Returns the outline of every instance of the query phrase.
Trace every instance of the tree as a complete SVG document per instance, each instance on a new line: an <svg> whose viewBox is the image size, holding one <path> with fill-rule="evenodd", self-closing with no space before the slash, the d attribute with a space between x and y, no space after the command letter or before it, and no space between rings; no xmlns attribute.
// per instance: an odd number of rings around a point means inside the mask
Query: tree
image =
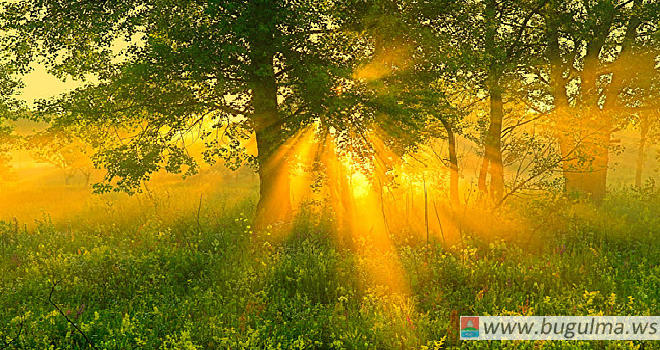
<svg viewBox="0 0 660 350"><path fill-rule="evenodd" d="M538 48L539 35L534 28L539 20L539 10L543 3L538 1L526 1L514 3L494 0L486 0L440 6L425 1L414 3L412 12L419 28L426 31L424 37L427 47L432 40L445 51L441 62L436 62L436 73L446 81L454 82L458 81L489 100L488 126L483 135L484 154L479 175L479 188L498 202L505 194L504 170L502 152L502 132L505 115L504 105L508 85L521 67L532 62L531 58ZM490 173L490 191L488 191L487 178Z"/></svg>
<svg viewBox="0 0 660 350"><path fill-rule="evenodd" d="M478 73L482 76L482 86L487 92L490 104L490 122L485 137L484 155L478 183L482 192L486 192L486 175L490 172L491 180L490 196L496 201L501 201L505 194L504 169L502 150L502 132L505 115L504 98L507 92L507 79L513 78L513 74L523 67L532 63L534 54L538 49L538 32L532 28L538 25L539 10L543 5L544 1L525 1L514 4L492 0L487 0L483 2L481 21L477 20L473 37L478 52L483 55L483 66Z"/></svg>
<svg viewBox="0 0 660 350"><path fill-rule="evenodd" d="M338 129L339 147L349 138L364 133L365 125L375 120L375 113L366 112L368 93L361 84L349 81L356 63L367 52L364 39L342 29L349 18L341 15L355 11L352 2L306 0L289 2L269 1L135 0L122 2L24 0L5 5L3 15L5 28L14 34L6 46L15 53L15 61L25 65L38 57L46 63L51 72L61 77L84 78L93 73L98 82L40 107L44 114L59 115L54 122L57 127L72 125L83 128L92 125L101 132L92 140L93 132L86 135L100 150L94 160L108 169L107 182L96 186L99 191L115 190L132 191L161 167L174 173L195 174L198 161L186 152L185 137L189 131L197 129L207 142L207 161L223 158L230 164L253 164L257 166L260 180L260 196L257 208L257 226L263 227L270 223L289 219L292 213L289 191L287 160L287 141L300 130L318 122L324 130ZM247 155L243 144L254 133L258 155ZM128 39L119 55L111 47L120 46L122 39ZM340 87L344 93L334 93Z"/></svg>
<svg viewBox="0 0 660 350"><path fill-rule="evenodd" d="M10 163L11 159L10 152L13 146L14 140L11 135L12 129L8 126L0 124L0 180L3 180L9 178L11 174L11 170Z"/></svg>
<svg viewBox="0 0 660 350"><path fill-rule="evenodd" d="M85 178L85 185L89 185L93 165L89 155L90 151L89 146L85 143L73 133L68 130L56 130L52 128L48 130L30 135L26 137L26 145L35 161L42 163L48 163L62 170L64 177L66 186L69 186L72 179L79 173Z"/></svg>
<svg viewBox="0 0 660 350"><path fill-rule="evenodd" d="M652 38L657 26L660 13L658 2L640 0L626 1L601 0L595 1L572 1L566 2L553 0L544 8L547 46L546 56L549 69L547 75L553 102L553 116L562 155L567 160L563 162L563 172L567 191L577 191L590 194L594 200L599 201L606 195L607 171L612 133L622 128L629 119L630 110L622 98L625 92L635 88L633 77L637 74L648 75L653 73L653 58L657 53L657 47Z"/></svg>
<svg viewBox="0 0 660 350"><path fill-rule="evenodd" d="M461 31L456 26L462 26L462 21L467 17L464 5L451 1L425 1L415 2L392 0L371 1L371 6L362 17L362 25L376 40L376 49L384 58L379 62L374 60L375 67L371 66L372 78L388 89L381 88L404 104L410 114L416 116L421 123L413 132L418 135L416 139L410 138L410 144L419 145L425 143L431 146L431 151L436 153L431 144L438 139L446 139L448 144L447 157L437 154L434 155L449 167L449 197L451 202L455 204L459 203L459 191L458 187L459 171L456 147L456 134L461 132L462 120L465 114L464 97L471 94L473 90L464 86L473 83L464 77L465 67L473 63L457 55L455 34Z"/></svg>
<svg viewBox="0 0 660 350"><path fill-rule="evenodd" d="M13 127L7 123L12 120L16 120L23 111L20 102L16 100L14 95L20 86L20 82L15 79L15 67L8 64L0 65L0 180L9 179L12 174L12 169L10 164L11 160L11 150L17 146L20 140L13 132Z"/></svg>

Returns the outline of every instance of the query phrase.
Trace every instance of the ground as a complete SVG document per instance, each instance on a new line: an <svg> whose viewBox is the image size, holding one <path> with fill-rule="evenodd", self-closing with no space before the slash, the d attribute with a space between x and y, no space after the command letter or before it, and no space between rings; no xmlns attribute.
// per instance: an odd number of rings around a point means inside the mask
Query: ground
<svg viewBox="0 0 660 350"><path fill-rule="evenodd" d="M27 154L17 154L15 180L0 185L0 349L81 349L93 346L100 349L408 349L467 348L565 349L660 348L653 342L463 342L457 341L460 315L659 315L660 286L660 195L651 185L643 190L630 188L634 151L613 156L611 193L601 207L584 200L551 194L518 197L496 210L471 197L467 207L449 210L442 203L429 215L433 225L442 220L446 238L434 229L428 241L423 230L423 210L412 210L411 227L390 220L388 225L399 229L386 235L389 244L373 240L367 229L338 235L334 212L323 202L305 206L293 224L258 232L251 227L257 192L257 177L246 168L236 173L205 167L201 174L182 181L177 175L158 174L141 194L131 197L121 194L95 195L78 179L67 187L58 169L32 163ZM650 154L647 174L653 176L653 158ZM632 136L623 140L629 149L634 148ZM103 174L96 172L91 181L98 181ZM380 210L373 211L370 220L380 215Z"/></svg>
<svg viewBox="0 0 660 350"><path fill-rule="evenodd" d="M333 222L304 212L289 229L254 232L249 224L255 201L204 200L199 216L192 213L163 217L155 205L144 204L122 214L122 220L102 220L100 212L95 220L55 222L44 216L30 229L9 220L0 223L0 291L0 346L27 349L62 349L89 348L89 342L101 349L314 349L521 348L654 348L657 343L591 342L463 342L456 340L458 328L454 319L460 315L658 315L660 287L659 222L660 196L633 190L614 192L601 208L576 200L560 199L513 203L508 212L524 213L530 222L542 223L532 237L494 231L486 238L474 232L463 232L463 246L447 247L436 241L428 243L404 232L393 237L394 251L380 252L364 237L347 244L332 233ZM394 259L400 264L404 286L393 286L374 276L389 273L381 269Z"/></svg>

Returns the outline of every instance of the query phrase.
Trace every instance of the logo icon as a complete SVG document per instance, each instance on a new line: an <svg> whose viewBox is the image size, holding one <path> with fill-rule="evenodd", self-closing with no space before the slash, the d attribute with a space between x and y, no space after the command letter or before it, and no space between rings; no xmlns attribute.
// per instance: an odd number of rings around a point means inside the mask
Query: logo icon
<svg viewBox="0 0 660 350"><path fill-rule="evenodd" d="M479 317L467 317L461 316L461 338L474 338L479 337Z"/></svg>

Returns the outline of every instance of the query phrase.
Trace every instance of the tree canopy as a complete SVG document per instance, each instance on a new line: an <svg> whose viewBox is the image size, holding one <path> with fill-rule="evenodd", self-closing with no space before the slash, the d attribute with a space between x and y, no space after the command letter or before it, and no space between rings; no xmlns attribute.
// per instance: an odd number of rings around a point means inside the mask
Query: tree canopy
<svg viewBox="0 0 660 350"><path fill-rule="evenodd" d="M604 195L612 132L640 119L641 111L656 108L652 96L657 90L659 4L646 0L524 1L475 0L459 4L451 1L344 0L254 1L169 0L93 1L20 0L2 5L3 50L17 73L26 73L33 61L42 62L57 77L87 81L89 85L39 105L39 114L57 128L70 128L96 148L95 165L108 169L106 181L95 185L96 191L134 191L160 169L189 176L197 172L201 159L212 164L221 158L232 169L247 164L257 168L260 179L260 200L256 211L263 224L291 218L288 159L297 136L312 128L318 140L330 138L338 150L346 152L363 164L373 162L379 150L374 145L374 136L398 157L437 137L448 139L453 201L458 201L457 132L479 144L483 156L478 178L478 188L499 203L514 192L561 168L566 189L587 192L597 199ZM188 152L191 135L201 138L206 146L201 158ZM475 130L463 132L463 123L476 117ZM514 176L507 178L506 167L519 164ZM542 133L524 129L537 123L545 129ZM254 153L248 150L251 140L257 145Z"/></svg>

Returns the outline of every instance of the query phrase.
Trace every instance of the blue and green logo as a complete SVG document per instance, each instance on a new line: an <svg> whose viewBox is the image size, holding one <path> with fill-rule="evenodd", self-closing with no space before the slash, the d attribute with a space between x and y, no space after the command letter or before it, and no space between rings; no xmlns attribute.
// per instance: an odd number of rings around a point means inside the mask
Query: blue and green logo
<svg viewBox="0 0 660 350"><path fill-rule="evenodd" d="M461 316L461 338L474 338L479 337L479 317L467 317Z"/></svg>

